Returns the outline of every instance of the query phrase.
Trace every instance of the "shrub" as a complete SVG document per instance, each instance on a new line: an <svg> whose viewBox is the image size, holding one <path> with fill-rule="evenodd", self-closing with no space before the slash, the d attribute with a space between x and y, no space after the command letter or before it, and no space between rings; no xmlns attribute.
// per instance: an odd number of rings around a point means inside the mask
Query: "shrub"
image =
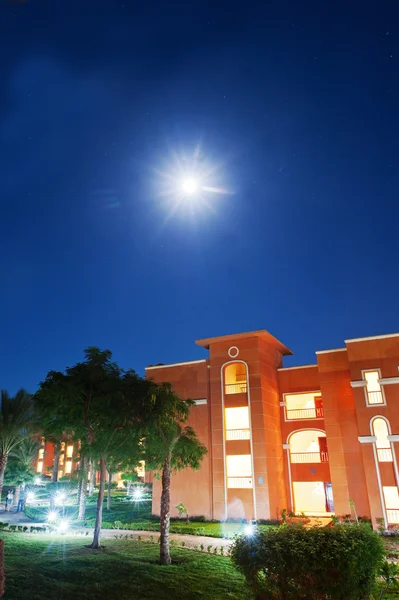
<svg viewBox="0 0 399 600"><path fill-rule="evenodd" d="M3 530L8 527L9 523L5 522L0 522L0 530Z"/></svg>
<svg viewBox="0 0 399 600"><path fill-rule="evenodd" d="M384 556L384 549L381 538L368 525L341 525L330 528L315 527L307 529L300 526L290 526L257 531L252 537L238 536L231 549L231 555L233 562L244 574L250 586L258 599L282 600L326 600L358 600L369 597Z"/></svg>

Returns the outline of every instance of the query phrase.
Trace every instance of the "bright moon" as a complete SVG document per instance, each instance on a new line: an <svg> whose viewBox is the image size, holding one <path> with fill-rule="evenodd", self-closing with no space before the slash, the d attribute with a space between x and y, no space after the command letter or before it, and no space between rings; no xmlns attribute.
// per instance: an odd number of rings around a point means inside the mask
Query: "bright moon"
<svg viewBox="0 0 399 600"><path fill-rule="evenodd" d="M181 188L184 194L189 195L193 195L199 190L199 186L197 181L196 180L191 178L188 178L183 180L181 184Z"/></svg>

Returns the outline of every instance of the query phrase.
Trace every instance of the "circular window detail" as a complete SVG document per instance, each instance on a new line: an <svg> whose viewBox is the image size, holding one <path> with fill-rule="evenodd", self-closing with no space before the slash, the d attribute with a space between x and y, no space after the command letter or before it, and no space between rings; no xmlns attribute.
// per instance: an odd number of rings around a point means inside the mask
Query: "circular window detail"
<svg viewBox="0 0 399 600"><path fill-rule="evenodd" d="M239 354L239 349L235 346L231 346L228 351L228 355L232 358L236 358Z"/></svg>

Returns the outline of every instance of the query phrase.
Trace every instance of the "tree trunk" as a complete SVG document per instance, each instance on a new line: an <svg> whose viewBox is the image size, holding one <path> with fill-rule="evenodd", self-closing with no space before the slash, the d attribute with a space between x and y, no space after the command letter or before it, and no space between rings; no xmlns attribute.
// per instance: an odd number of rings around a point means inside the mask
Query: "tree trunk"
<svg viewBox="0 0 399 600"><path fill-rule="evenodd" d="M107 498L107 511L110 511L111 509L111 488L112 478L112 474L109 470L108 472L108 479Z"/></svg>
<svg viewBox="0 0 399 600"><path fill-rule="evenodd" d="M1 502L2 489L3 491L4 477L5 471L8 459L8 455L7 454L3 454L1 455L0 456L0 500Z"/></svg>
<svg viewBox="0 0 399 600"><path fill-rule="evenodd" d="M83 482L81 470L82 464L82 458L81 461L79 469L78 482L76 498L75 504L79 506L80 504L81 495L82 487L82 482Z"/></svg>
<svg viewBox="0 0 399 600"><path fill-rule="evenodd" d="M170 496L171 474L171 457L169 454L164 462L162 474L162 489L160 509L160 565L169 565L171 562L169 542L170 514Z"/></svg>
<svg viewBox="0 0 399 600"><path fill-rule="evenodd" d="M61 446L60 442L57 442L54 446L54 452L53 467L51 479L51 482L57 482L58 480L59 463L60 451Z"/></svg>
<svg viewBox="0 0 399 600"><path fill-rule="evenodd" d="M78 520L85 520L85 515L87 492L87 474L88 476L87 470L88 460L86 456L81 459L81 472L79 486L80 491L79 500L79 507Z"/></svg>
<svg viewBox="0 0 399 600"><path fill-rule="evenodd" d="M22 486L18 485L15 487L15 491L13 499L13 505L16 506L14 505L18 506L19 499L20 497L21 487Z"/></svg>
<svg viewBox="0 0 399 600"><path fill-rule="evenodd" d="M3 597L5 590L5 585L4 564L4 541L0 539L0 597Z"/></svg>
<svg viewBox="0 0 399 600"><path fill-rule="evenodd" d="M96 518L93 541L89 548L96 549L100 549L100 538L102 522L102 518L104 495L105 489L106 467L106 463L105 458L102 454L100 457L100 481L98 497L97 501Z"/></svg>
<svg viewBox="0 0 399 600"><path fill-rule="evenodd" d="M93 458L90 462L90 473L89 492L89 496L93 496L96 478L96 464Z"/></svg>

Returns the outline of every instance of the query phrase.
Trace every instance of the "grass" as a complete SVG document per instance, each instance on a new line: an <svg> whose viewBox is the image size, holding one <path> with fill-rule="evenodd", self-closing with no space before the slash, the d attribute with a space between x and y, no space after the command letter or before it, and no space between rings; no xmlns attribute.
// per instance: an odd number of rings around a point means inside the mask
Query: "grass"
<svg viewBox="0 0 399 600"><path fill-rule="evenodd" d="M85 547L88 540L65 537L32 536L4 533L5 549L6 600L70 600L90 600L97 598L106 600L116 598L120 600L146 599L169 600L174 597L183 600L222 600L226 599L247 600L251 597L242 577L233 567L229 558L181 549L172 549L172 565L163 568L158 564L159 550L158 545L126 541L105 540L105 548L99 551L93 551Z"/></svg>
<svg viewBox="0 0 399 600"><path fill-rule="evenodd" d="M127 525L129 529L155 531L159 531L159 519L151 515L151 498L150 500L138 502L131 501L117 502L112 503L110 512L106 510L106 506L104 503L103 518L103 528L105 529L114 527L114 523L118 521ZM241 523L229 523L211 522L190 520L190 525L183 518L182 520L171 520L170 532L182 534L201 535L218 538L230 537L243 531L245 525ZM36 508L28 508L27 515L39 522L43 522L47 516L48 508L42 507ZM75 521L76 525L93 525L95 517L95 504L91 503L87 505L85 522ZM71 519L76 519L78 510L76 505L65 506L65 516ZM267 525L260 525L260 528L267 527Z"/></svg>

